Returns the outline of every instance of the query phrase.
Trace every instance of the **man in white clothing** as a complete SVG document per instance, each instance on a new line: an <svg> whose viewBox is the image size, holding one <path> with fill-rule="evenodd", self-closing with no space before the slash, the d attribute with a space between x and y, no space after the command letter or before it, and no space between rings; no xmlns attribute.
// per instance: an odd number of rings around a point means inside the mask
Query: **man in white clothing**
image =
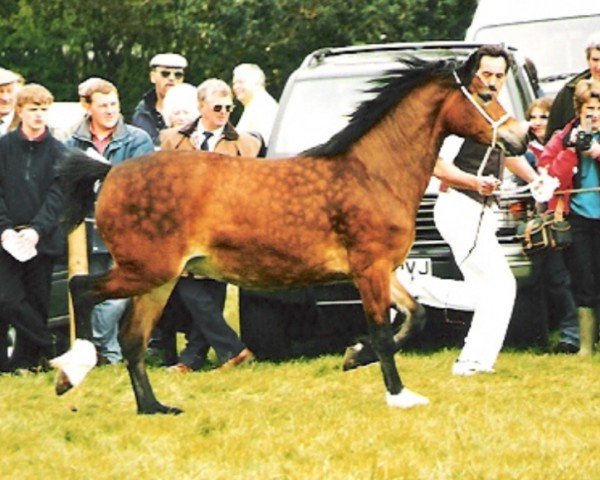
<svg viewBox="0 0 600 480"><path fill-rule="evenodd" d="M484 372L492 372L498 354L502 347L511 316L516 294L516 282L496 236L497 224L496 205L491 195L499 184L505 166L527 182L539 182L539 176L523 157L506 158L498 147L490 149L469 139L448 137L443 145L433 174L443 182L434 210L434 218L437 229L450 247L456 263L461 271L465 281L427 277L412 278L401 269L396 271L397 280L422 304L438 307L474 311L473 319L462 350L452 369L453 375L468 376ZM509 56L501 47L488 45L479 48L471 57L477 89L475 93L485 102L496 97L504 84L509 66ZM365 343L361 343L347 349L343 367L347 370L370 362Z"/></svg>
<svg viewBox="0 0 600 480"><path fill-rule="evenodd" d="M233 90L237 99L244 105L244 110L236 126L237 131L258 133L262 136L264 143L268 145L273 125L278 109L278 102L265 90L265 76L263 71L258 65L245 63L235 67L233 71Z"/></svg>

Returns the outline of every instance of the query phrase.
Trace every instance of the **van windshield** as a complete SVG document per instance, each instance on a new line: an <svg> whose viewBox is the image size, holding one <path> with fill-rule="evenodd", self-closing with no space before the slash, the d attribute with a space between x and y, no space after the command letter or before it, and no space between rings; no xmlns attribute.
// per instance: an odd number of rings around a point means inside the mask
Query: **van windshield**
<svg viewBox="0 0 600 480"><path fill-rule="evenodd" d="M475 33L474 40L481 43L503 42L508 45L516 47L526 56L532 59L536 66L540 80L547 80L551 77L560 76L565 79L587 68L585 56L585 44L587 37L597 30L600 23L600 15L540 20L482 27Z"/></svg>
<svg viewBox="0 0 600 480"><path fill-rule="evenodd" d="M369 98L370 94L366 93L369 88L370 77L361 76L359 77L309 78L295 83L288 99L284 114L278 123L269 147L269 156L290 156L327 141L334 134L346 126L349 120L349 116L357 107L359 103Z"/></svg>
<svg viewBox="0 0 600 480"><path fill-rule="evenodd" d="M269 157L284 157L294 155L324 142L347 125L350 115L360 103L372 97L367 91L373 86L369 84L370 76L344 77L311 77L295 81L285 101L285 108L280 108L280 114L272 136L268 154ZM506 85L499 98L501 103L510 114L520 119L524 118L522 112L528 106L523 104L516 90L516 80L510 71Z"/></svg>

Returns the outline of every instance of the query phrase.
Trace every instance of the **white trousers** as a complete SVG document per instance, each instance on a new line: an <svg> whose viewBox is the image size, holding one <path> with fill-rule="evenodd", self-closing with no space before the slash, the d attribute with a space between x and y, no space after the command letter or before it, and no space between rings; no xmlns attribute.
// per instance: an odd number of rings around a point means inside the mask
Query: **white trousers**
<svg viewBox="0 0 600 480"><path fill-rule="evenodd" d="M516 292L516 282L495 234L497 229L497 219L493 208L483 206L465 195L449 188L449 190L439 194L434 210L434 218L436 226L444 239L449 245L464 278L462 281L432 277L418 277L415 282L419 302L432 307L474 311L472 322L459 358L462 361L476 361L484 368L492 368L502 347L513 309Z"/></svg>

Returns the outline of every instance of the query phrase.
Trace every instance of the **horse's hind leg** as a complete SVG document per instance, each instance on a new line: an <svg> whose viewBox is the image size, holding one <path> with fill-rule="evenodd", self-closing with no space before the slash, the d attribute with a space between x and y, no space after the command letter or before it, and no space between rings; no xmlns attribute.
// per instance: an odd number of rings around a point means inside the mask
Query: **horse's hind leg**
<svg viewBox="0 0 600 480"><path fill-rule="evenodd" d="M119 335L119 339L126 362L137 404L138 414L152 414L161 413L178 414L182 412L180 409L163 405L156 399L147 374L145 363L145 353L148 340L154 326L158 320L177 280L173 280L147 293L132 298L132 305L126 316L124 323Z"/></svg>
<svg viewBox="0 0 600 480"><path fill-rule="evenodd" d="M98 274L96 275L79 275L72 277L69 281L69 288L73 303L73 307L76 324L76 329L77 337L87 340L92 340L92 329L91 314L94 306L102 301L107 297L101 297L97 295L94 286L97 281L105 276L105 274Z"/></svg>
<svg viewBox="0 0 600 480"><path fill-rule="evenodd" d="M62 395L81 382L85 376L95 365L97 361L97 356L95 348L91 342L92 337L91 313L94 306L106 298L98 294L94 285L106 275L81 275L72 277L69 282L69 287L71 294L76 324L76 330L78 337L71 349L59 357L51 360L50 364L58 370L55 387L56 395Z"/></svg>
<svg viewBox="0 0 600 480"><path fill-rule="evenodd" d="M394 361L394 354L396 349L391 326L387 319L387 310L390 303L390 281L389 270L375 265L362 271L360 275L356 277L356 282L361 295L368 322L370 341L379 360L387 392L386 396L388 405L397 407L406 408L428 403L426 398L409 390L403 386Z"/></svg>

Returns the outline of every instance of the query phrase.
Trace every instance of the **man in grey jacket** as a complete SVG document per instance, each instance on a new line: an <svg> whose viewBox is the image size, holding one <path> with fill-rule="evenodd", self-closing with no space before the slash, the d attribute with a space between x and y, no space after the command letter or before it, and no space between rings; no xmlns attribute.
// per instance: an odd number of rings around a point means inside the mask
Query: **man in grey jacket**
<svg viewBox="0 0 600 480"><path fill-rule="evenodd" d="M65 144L70 147L76 147L86 151L90 149L95 153L102 156L112 164L118 164L130 158L137 157L154 151L154 146L148 134L139 128L125 124L121 115L119 97L117 89L113 84L105 80L98 78L87 84L87 91L82 92L82 102L87 114L83 121ZM111 364L123 359L117 338L119 321L125 310L128 301L124 299L116 299L103 302L95 307L92 314L92 322L94 333L94 342L100 354ZM89 266L91 274L101 273L109 269L112 264L112 259L95 228L95 224L85 222L89 225L88 232L88 244L92 245L89 254Z"/></svg>

